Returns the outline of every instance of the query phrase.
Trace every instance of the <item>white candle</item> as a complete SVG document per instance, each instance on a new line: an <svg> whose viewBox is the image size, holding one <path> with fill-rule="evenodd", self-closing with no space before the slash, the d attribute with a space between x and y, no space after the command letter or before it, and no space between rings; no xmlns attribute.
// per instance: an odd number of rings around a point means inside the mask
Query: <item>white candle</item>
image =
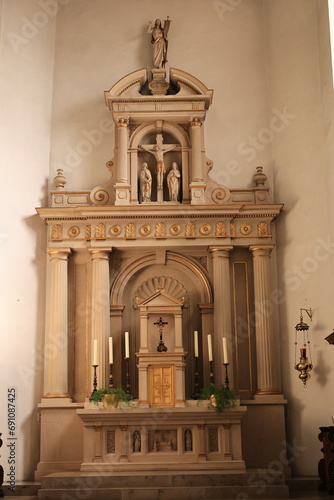
<svg viewBox="0 0 334 500"><path fill-rule="evenodd" d="M129 332L125 332L125 358L129 358Z"/></svg>
<svg viewBox="0 0 334 500"><path fill-rule="evenodd" d="M197 359L198 355L198 331L194 331L194 355Z"/></svg>
<svg viewBox="0 0 334 500"><path fill-rule="evenodd" d="M211 334L209 334L208 336L207 334L208 348L208 354L209 362L213 361L212 350L212 345Z"/></svg>
<svg viewBox="0 0 334 500"><path fill-rule="evenodd" d="M111 337L109 337L109 364L113 364L113 338Z"/></svg>
<svg viewBox="0 0 334 500"><path fill-rule="evenodd" d="M94 339L93 346L93 365L98 365L98 340L96 339Z"/></svg>
<svg viewBox="0 0 334 500"><path fill-rule="evenodd" d="M228 364L228 358L227 345L227 341L225 337L222 338L223 344L223 362L224 364Z"/></svg>

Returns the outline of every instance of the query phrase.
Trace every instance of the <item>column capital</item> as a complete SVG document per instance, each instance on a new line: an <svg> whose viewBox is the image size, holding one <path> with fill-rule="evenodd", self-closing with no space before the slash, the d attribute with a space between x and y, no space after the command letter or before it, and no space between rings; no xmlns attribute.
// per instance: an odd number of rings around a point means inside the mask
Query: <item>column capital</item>
<svg viewBox="0 0 334 500"><path fill-rule="evenodd" d="M112 247L90 247L88 249L91 255L92 260L109 260L109 255L112 251Z"/></svg>
<svg viewBox="0 0 334 500"><path fill-rule="evenodd" d="M230 252L233 248L233 246L229 246L227 245L225 246L209 247L209 251L211 254L213 259L218 258L229 258L229 254Z"/></svg>
<svg viewBox="0 0 334 500"><path fill-rule="evenodd" d="M261 256L265 257L270 255L271 252L274 247L274 245L251 245L250 247L249 245L249 250L253 253L253 257L257 257Z"/></svg>
<svg viewBox="0 0 334 500"><path fill-rule="evenodd" d="M116 124L117 128L127 128L129 124L129 119L127 118L120 118L116 120Z"/></svg>
<svg viewBox="0 0 334 500"><path fill-rule="evenodd" d="M190 122L190 126L191 128L194 127L201 127L203 123L203 119L198 117L194 118L192 118Z"/></svg>
<svg viewBox="0 0 334 500"><path fill-rule="evenodd" d="M51 260L56 259L58 259L67 260L72 251L70 247L47 247L46 250L51 259Z"/></svg>

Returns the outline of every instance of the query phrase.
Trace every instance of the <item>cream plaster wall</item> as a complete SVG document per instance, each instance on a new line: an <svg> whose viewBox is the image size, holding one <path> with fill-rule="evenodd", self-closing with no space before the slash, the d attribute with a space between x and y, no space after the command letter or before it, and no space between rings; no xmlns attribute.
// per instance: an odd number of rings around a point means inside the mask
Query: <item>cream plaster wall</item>
<svg viewBox="0 0 334 500"><path fill-rule="evenodd" d="M16 479L32 478L39 452L38 448L39 432L37 421L37 404L40 400L42 387L44 323L45 249L46 241L44 228L33 208L47 203L47 183L49 167L52 92L53 84L54 34L55 18L48 17L43 28L37 29L28 24L34 20L43 25L44 16L33 18L41 9L36 1L16 0L1 0L1 57L0 61L1 129L2 146L0 150L2 181L0 236L1 268L1 329L0 430L4 443L0 453L0 463L8 473L7 422L7 387L17 388L17 412Z"/></svg>
<svg viewBox="0 0 334 500"><path fill-rule="evenodd" d="M214 161L213 179L232 187L250 186L256 165L263 165L271 187L275 183L274 202L285 202L285 211L280 219L278 233L278 286L283 295L280 311L284 391L289 400L288 411L289 442L306 448L299 452L293 464L294 473L316 476L320 445L317 441L317 426L329 424L334 409L331 404L333 348L323 341L332 328L332 246L327 247L318 239L333 241L331 200L333 195L332 150L329 145L332 119L327 21L326 16L326 0L226 0L218 1L196 0L157 0L154 4L149 0L62 0L58 13L15 51L8 36L10 32L21 34L23 18L37 20L45 0L2 0L2 103L5 145L3 162L7 189L2 194L3 212L9 213L1 222L1 248L3 252L5 293L2 300L4 315L2 337L7 355L1 369L1 401L7 385L16 385L19 391L20 465L18 478L27 478L34 468L38 453L37 442L36 404L42 394L42 375L37 358L43 336L44 286L45 281L44 228L34 215L34 205L46 206L47 178L53 179L57 168L63 168L68 179L67 189L89 189L109 179L104 164L113 156L114 136L110 115L104 103L103 92L128 73L151 64L149 36L146 32L148 20L170 16L172 22L170 32L169 65L193 74L214 90L214 100L206 122L206 155ZM293 343L294 325L298 322L299 308L304 306L316 309L311 331L315 369L306 391L293 368ZM35 358L37 369L36 378L27 376L28 386L17 365L30 367ZM0 432L6 433L6 422L1 420ZM52 131L50 128L52 101Z"/></svg>

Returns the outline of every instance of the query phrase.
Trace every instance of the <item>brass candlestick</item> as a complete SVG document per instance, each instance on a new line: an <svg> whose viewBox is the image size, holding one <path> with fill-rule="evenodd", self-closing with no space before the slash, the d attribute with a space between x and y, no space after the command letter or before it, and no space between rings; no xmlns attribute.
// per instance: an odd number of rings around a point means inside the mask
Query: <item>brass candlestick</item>
<svg viewBox="0 0 334 500"><path fill-rule="evenodd" d="M112 370L113 364L111 363L109 363L110 372L109 375L109 388L113 388L113 379Z"/></svg>
<svg viewBox="0 0 334 500"><path fill-rule="evenodd" d="M225 367L225 387L228 388L229 388L229 384L228 367L229 363L223 363Z"/></svg>
<svg viewBox="0 0 334 500"><path fill-rule="evenodd" d="M214 384L214 380L213 365L213 361L208 362L210 363L210 384Z"/></svg>
<svg viewBox="0 0 334 500"><path fill-rule="evenodd" d="M192 399L197 400L199 397L199 382L198 363L198 358L196 355L195 360L195 372L194 387L194 391L192 395Z"/></svg>
<svg viewBox="0 0 334 500"><path fill-rule="evenodd" d="M94 367L93 384L93 390L91 395L93 395L97 390L97 367L100 365L92 365L93 369Z"/></svg>
<svg viewBox="0 0 334 500"><path fill-rule="evenodd" d="M129 365L129 357L128 357L124 359L126 360L126 392L129 396L130 394L130 382Z"/></svg>

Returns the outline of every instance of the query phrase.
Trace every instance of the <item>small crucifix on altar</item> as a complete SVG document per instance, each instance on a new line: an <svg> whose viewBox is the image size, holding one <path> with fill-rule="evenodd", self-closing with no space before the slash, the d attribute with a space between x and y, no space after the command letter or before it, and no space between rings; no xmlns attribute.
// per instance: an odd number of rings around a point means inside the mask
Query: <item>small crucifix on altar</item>
<svg viewBox="0 0 334 500"><path fill-rule="evenodd" d="M167 144L163 145L163 134L156 134L156 144L148 145L141 145L140 148L145 150L154 155L156 160L157 188L157 201L163 201L163 178L166 171L163 158L165 153L177 147L177 144Z"/></svg>
<svg viewBox="0 0 334 500"><path fill-rule="evenodd" d="M160 317L159 321L154 323L154 325L158 326L160 338L159 343L157 347L157 352L167 352L168 350L163 341L162 335L163 331L163 327L168 324L168 322L164 322L162 321L162 317Z"/></svg>

